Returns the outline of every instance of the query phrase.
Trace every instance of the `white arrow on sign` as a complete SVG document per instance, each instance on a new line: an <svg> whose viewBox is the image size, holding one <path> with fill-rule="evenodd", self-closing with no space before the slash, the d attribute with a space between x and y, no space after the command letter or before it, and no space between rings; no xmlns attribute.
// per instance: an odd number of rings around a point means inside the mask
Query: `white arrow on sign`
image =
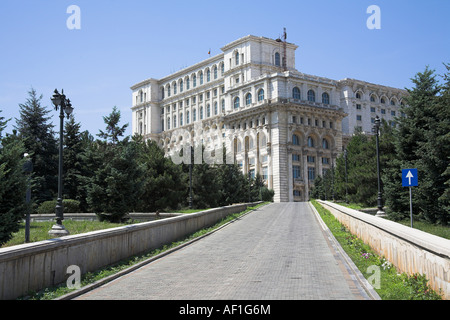
<svg viewBox="0 0 450 320"><path fill-rule="evenodd" d="M409 181L409 185L411 185L411 178L413 178L414 177L411 172L410 170L409 170L406 176L407 179L408 177Z"/></svg>

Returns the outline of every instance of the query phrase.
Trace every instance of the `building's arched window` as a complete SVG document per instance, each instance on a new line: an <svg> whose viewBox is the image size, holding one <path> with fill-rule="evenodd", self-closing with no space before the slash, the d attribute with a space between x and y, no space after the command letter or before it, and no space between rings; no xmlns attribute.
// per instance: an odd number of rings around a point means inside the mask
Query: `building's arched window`
<svg viewBox="0 0 450 320"><path fill-rule="evenodd" d="M246 103L247 107L249 105L251 105L252 101L252 97L251 93L248 93L246 96Z"/></svg>
<svg viewBox="0 0 450 320"><path fill-rule="evenodd" d="M203 110L204 112L203 107L204 106L200 107L200 120L203 120L203 115L204 114Z"/></svg>
<svg viewBox="0 0 450 320"><path fill-rule="evenodd" d="M395 100L393 98L390 103L391 105L395 106L396 104Z"/></svg>
<svg viewBox="0 0 450 320"><path fill-rule="evenodd" d="M280 55L277 51L275 54L275 65L277 66L281 66L281 62Z"/></svg>
<svg viewBox="0 0 450 320"><path fill-rule="evenodd" d="M356 99L361 99L361 96L360 92L357 92L356 95Z"/></svg>
<svg viewBox="0 0 450 320"><path fill-rule="evenodd" d="M314 141L312 137L310 135L307 140L308 146L309 147L314 147Z"/></svg>
<svg viewBox="0 0 450 320"><path fill-rule="evenodd" d="M322 141L322 148L325 149L329 149L329 144L328 140L324 138Z"/></svg>
<svg viewBox="0 0 450 320"><path fill-rule="evenodd" d="M167 85L167 92L169 98L171 95L171 89L170 85Z"/></svg>
<svg viewBox="0 0 450 320"><path fill-rule="evenodd" d="M218 75L217 65L216 67L215 65L213 71L214 75L214 79L217 79Z"/></svg>
<svg viewBox="0 0 450 320"><path fill-rule="evenodd" d="M301 99L300 89L298 87L294 87L293 90L293 91L292 95L294 99Z"/></svg>
<svg viewBox="0 0 450 320"><path fill-rule="evenodd" d="M235 65L239 65L239 53L237 52L235 52Z"/></svg>
<svg viewBox="0 0 450 320"><path fill-rule="evenodd" d="M161 89L161 99L164 99L165 97L165 91L163 86Z"/></svg>
<svg viewBox="0 0 450 320"><path fill-rule="evenodd" d="M370 96L370 101L373 102L377 101L376 100L375 96L373 95Z"/></svg>
<svg viewBox="0 0 450 320"><path fill-rule="evenodd" d="M216 102L214 102L214 115L217 115L218 113L218 103Z"/></svg>
<svg viewBox="0 0 450 320"><path fill-rule="evenodd" d="M325 91L322 95L322 103L325 104L330 104L330 101L329 94L326 92Z"/></svg>
<svg viewBox="0 0 450 320"><path fill-rule="evenodd" d="M197 76L195 75L193 75L193 87L195 88L197 84Z"/></svg>
<svg viewBox="0 0 450 320"><path fill-rule="evenodd" d="M188 76L186 79L186 90L189 90L190 88L190 80Z"/></svg>
<svg viewBox="0 0 450 320"><path fill-rule="evenodd" d="M221 103L222 112L224 115L225 111L225 100L223 99L222 98Z"/></svg>
<svg viewBox="0 0 450 320"><path fill-rule="evenodd" d="M381 98L380 102L383 104L385 104L385 99L383 98Z"/></svg>
<svg viewBox="0 0 450 320"><path fill-rule="evenodd" d="M239 97L236 97L234 100L234 108L237 109L240 107L240 101Z"/></svg>
<svg viewBox="0 0 450 320"><path fill-rule="evenodd" d="M309 90L307 94L307 97L308 101L313 102L315 102L315 92L313 90Z"/></svg>
<svg viewBox="0 0 450 320"><path fill-rule="evenodd" d="M258 92L258 100L259 102L264 100L264 89L260 89Z"/></svg>
<svg viewBox="0 0 450 320"><path fill-rule="evenodd" d="M203 72L200 72L200 76L199 74L200 80L200 85L204 84L203 83Z"/></svg>
<svg viewBox="0 0 450 320"><path fill-rule="evenodd" d="M211 72L208 68L207 73L207 82L210 82L211 78Z"/></svg>
<svg viewBox="0 0 450 320"><path fill-rule="evenodd" d="M193 109L193 120L194 122L197 121L197 110L195 109Z"/></svg>
<svg viewBox="0 0 450 320"><path fill-rule="evenodd" d="M177 123L176 119L177 121L176 116L175 114L173 117L173 128L176 128Z"/></svg>
<svg viewBox="0 0 450 320"><path fill-rule="evenodd" d="M170 120L171 120L169 116L167 119L167 130L170 130L170 124L171 126Z"/></svg>
<svg viewBox="0 0 450 320"><path fill-rule="evenodd" d="M186 111L186 124L189 124L190 122L190 112L188 111Z"/></svg>
<svg viewBox="0 0 450 320"><path fill-rule="evenodd" d="M183 89L184 85L183 80L180 80L180 93L183 92L183 91L184 87Z"/></svg>
<svg viewBox="0 0 450 320"><path fill-rule="evenodd" d="M298 136L299 135L294 134L292 137L292 141L293 145L300 145L300 140Z"/></svg>
<svg viewBox="0 0 450 320"><path fill-rule="evenodd" d="M222 63L221 66L221 76L225 75L224 74L224 63Z"/></svg>
<svg viewBox="0 0 450 320"><path fill-rule="evenodd" d="M210 117L211 115L211 111L210 104L207 104L206 111L206 117Z"/></svg>
<svg viewBox="0 0 450 320"><path fill-rule="evenodd" d="M173 90L174 94L177 94L177 84L175 83L173 83Z"/></svg>

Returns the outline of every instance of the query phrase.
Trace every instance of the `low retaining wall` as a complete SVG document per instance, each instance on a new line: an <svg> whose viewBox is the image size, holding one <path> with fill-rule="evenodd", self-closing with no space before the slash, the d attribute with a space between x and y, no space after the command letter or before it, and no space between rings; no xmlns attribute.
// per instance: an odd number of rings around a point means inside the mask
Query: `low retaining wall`
<svg viewBox="0 0 450 320"><path fill-rule="evenodd" d="M231 214L241 212L257 203L248 203L229 206L207 210L200 212L126 226L75 235L0 249L0 299L15 299L32 291L36 291L65 282L68 276L67 268L72 265L78 266L81 270L81 274L94 271L135 255L144 253L181 239L201 229L211 226Z"/></svg>
<svg viewBox="0 0 450 320"><path fill-rule="evenodd" d="M367 244L380 255L387 259L402 272L410 274L418 273L426 275L431 287L436 291L442 290L443 298L449 301L450 297L450 240L440 237L412 228L408 227L392 221L377 217L338 205L330 202L317 200L322 206L328 210L344 225L349 229L349 231Z"/></svg>
<svg viewBox="0 0 450 320"><path fill-rule="evenodd" d="M85 221L99 221L98 215L94 213L64 213L64 220ZM131 213L127 215L131 220L140 221L138 222L145 221L150 221L157 220L156 213ZM55 214L53 213L51 214L30 214L30 221L42 222L43 221L55 221ZM185 215L182 213L160 213L158 217L162 219L181 215Z"/></svg>

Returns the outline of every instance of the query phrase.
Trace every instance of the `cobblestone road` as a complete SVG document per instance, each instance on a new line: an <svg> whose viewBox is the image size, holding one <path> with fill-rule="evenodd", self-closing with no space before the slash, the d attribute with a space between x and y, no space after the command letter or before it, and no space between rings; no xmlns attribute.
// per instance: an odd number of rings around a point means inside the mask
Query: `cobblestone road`
<svg viewBox="0 0 450 320"><path fill-rule="evenodd" d="M356 300L368 298L346 266L340 255L334 250L315 217L308 203L274 203L256 210L216 232L196 242L81 296L76 299L114 300L152 299L159 300L261 300L294 300L325 299L329 300L346 299Z"/></svg>

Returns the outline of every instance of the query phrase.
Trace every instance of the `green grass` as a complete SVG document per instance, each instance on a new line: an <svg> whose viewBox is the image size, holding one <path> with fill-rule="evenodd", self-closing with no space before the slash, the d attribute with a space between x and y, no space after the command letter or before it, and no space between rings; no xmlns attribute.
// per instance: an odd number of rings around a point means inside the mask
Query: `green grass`
<svg viewBox="0 0 450 320"><path fill-rule="evenodd" d="M414 228L443 238L450 239L450 226L445 226L433 224L425 221L417 220L413 220L413 226ZM335 203L355 210L368 209L361 204L350 203L348 204L344 202L335 202ZM410 226L411 224L410 219L399 221L395 221L403 225Z"/></svg>
<svg viewBox="0 0 450 320"><path fill-rule="evenodd" d="M70 235L85 233L100 230L122 226L127 224L114 223L95 221L82 221L64 220L63 223L65 227L70 233ZM48 240L55 237L49 235L48 232L52 227L55 223L55 221L43 221L39 222L30 222L30 242L35 242L39 241ZM25 225L26 224L22 223L18 232L17 232L12 235L12 239L3 245L2 248L25 243Z"/></svg>
<svg viewBox="0 0 450 320"><path fill-rule="evenodd" d="M81 287L88 285L126 269L136 264L144 261L166 251L176 247L182 244L202 236L226 224L227 223L237 219L246 213L257 208L267 204L269 202L265 202L254 207L249 207L244 211L229 215L213 226L211 227L200 230L180 241L174 242L157 249L141 255L137 255L124 260L112 265L93 272L86 273L81 279ZM26 297L22 297L21 299L32 300L51 300L71 292L75 289L69 289L65 284L50 288L46 288L38 292L29 293Z"/></svg>
<svg viewBox="0 0 450 320"><path fill-rule="evenodd" d="M443 238L450 239L450 226L447 226L437 225L422 221L414 221L413 219L413 228L416 229L435 235ZM407 226L408 226L412 225L409 219L407 220L399 221L397 222Z"/></svg>
<svg viewBox="0 0 450 320"><path fill-rule="evenodd" d="M314 200L311 201L325 223L333 234L344 250L352 260L367 280L374 274L368 267L375 266L379 267L380 273L380 282L379 289L375 288L379 296L384 300L441 300L441 296L432 290L427 283L427 280L424 275L416 274L409 276L405 273L399 274L395 267L391 264L383 257L378 256L369 246L353 235L327 210Z"/></svg>

